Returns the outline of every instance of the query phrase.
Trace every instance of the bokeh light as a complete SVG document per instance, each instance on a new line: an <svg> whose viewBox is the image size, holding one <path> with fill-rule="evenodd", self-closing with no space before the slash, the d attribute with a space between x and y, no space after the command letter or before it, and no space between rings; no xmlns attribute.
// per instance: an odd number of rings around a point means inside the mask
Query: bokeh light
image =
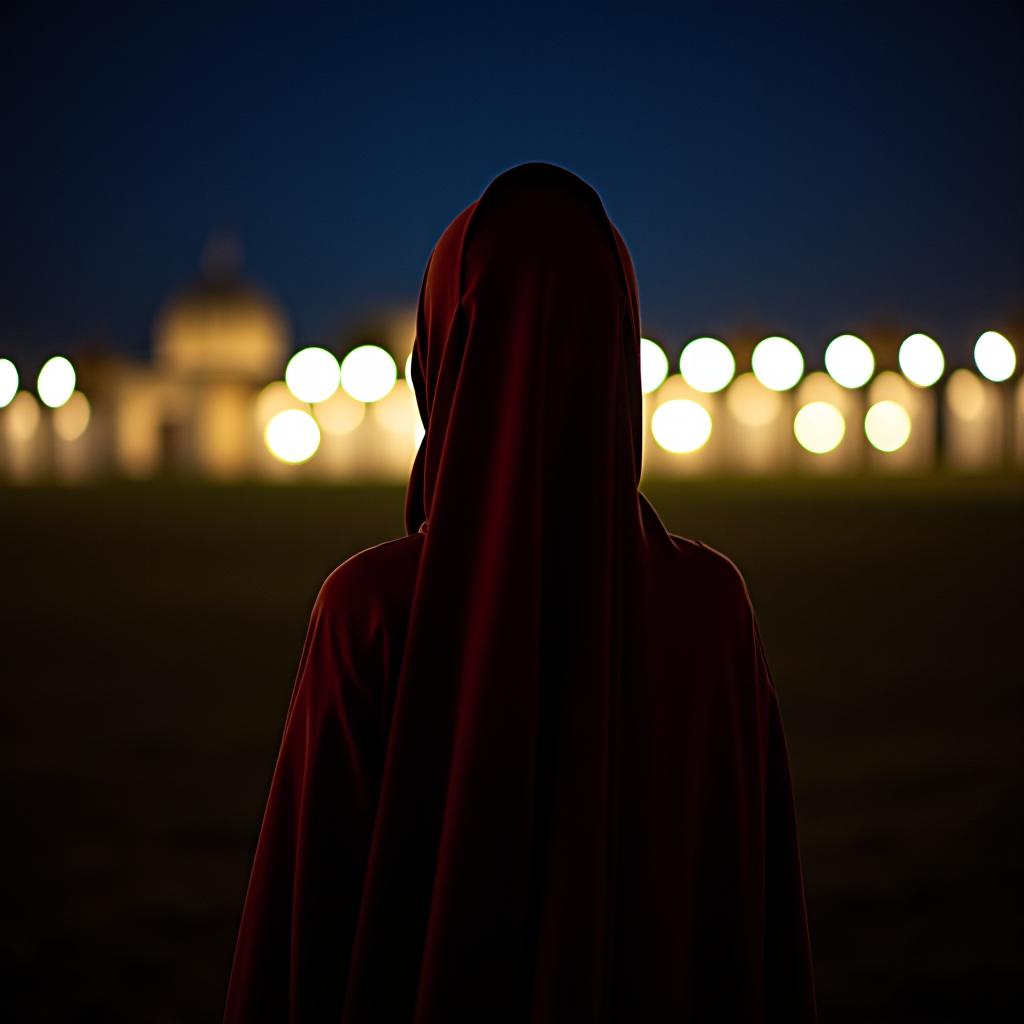
<svg viewBox="0 0 1024 1024"><path fill-rule="evenodd" d="M950 407L956 416L962 419L971 420L980 417L984 411L987 399L985 391L986 386L974 373L966 369L958 369L952 373L948 382L946 392Z"/></svg>
<svg viewBox="0 0 1024 1024"><path fill-rule="evenodd" d="M776 391L783 391L791 389L799 382L804 370L804 359L798 347L791 341L782 337L775 336L762 339L754 349L751 358L753 374L764 386Z"/></svg>
<svg viewBox="0 0 1024 1024"><path fill-rule="evenodd" d="M343 359L341 365L341 386L350 396L362 402L371 403L379 400L390 392L397 380L397 368L394 360L388 352L377 345L367 344L352 349Z"/></svg>
<svg viewBox="0 0 1024 1024"><path fill-rule="evenodd" d="M15 395L9 406L9 410L7 414L7 425L13 438L20 441L27 441L35 432L38 426L40 418L39 405L34 395L30 391L22 390Z"/></svg>
<svg viewBox="0 0 1024 1024"><path fill-rule="evenodd" d="M830 376L843 387L853 389L861 387L870 380L875 368L875 358L869 346L861 338L845 333L833 339L826 348L824 356L825 366Z"/></svg>
<svg viewBox="0 0 1024 1024"><path fill-rule="evenodd" d="M319 446L320 440L320 432L316 422L309 413L296 409L288 409L274 415L266 427L264 434L265 445L275 457L284 462L294 464L305 462L313 456Z"/></svg>
<svg viewBox="0 0 1024 1024"><path fill-rule="evenodd" d="M640 342L641 386L643 394L649 394L658 389L667 377L669 366L667 355L658 343L650 339L641 337Z"/></svg>
<svg viewBox="0 0 1024 1024"><path fill-rule="evenodd" d="M730 413L742 424L749 427L765 427L779 414L782 407L782 399L778 392L765 387L753 374L740 374L725 393L725 403Z"/></svg>
<svg viewBox="0 0 1024 1024"><path fill-rule="evenodd" d="M54 428L58 436L65 441L74 441L82 435L88 426L91 416L91 409L89 401L81 391L74 391L69 400L54 411Z"/></svg>
<svg viewBox="0 0 1024 1024"><path fill-rule="evenodd" d="M842 413L835 405L824 401L812 401L799 410L794 419L793 429L797 440L803 448L815 454L824 454L833 450L839 445L845 435L845 423Z"/></svg>
<svg viewBox="0 0 1024 1024"><path fill-rule="evenodd" d="M898 402L890 400L882 400L872 405L866 413L864 424L866 436L873 447L883 452L893 452L905 445L910 436L912 428L911 418L907 410Z"/></svg>
<svg viewBox="0 0 1024 1024"><path fill-rule="evenodd" d="M397 388L372 407L375 420L391 433L410 437L414 436L416 425L420 421L415 397L406 390Z"/></svg>
<svg viewBox="0 0 1024 1024"><path fill-rule="evenodd" d="M413 355L411 351L406 358L403 371L405 380L409 390L415 393L415 388L412 376L412 367Z"/></svg>
<svg viewBox="0 0 1024 1024"><path fill-rule="evenodd" d="M338 362L334 355L325 349L313 346L304 348L294 354L288 361L285 372L285 381L292 394L302 402L313 403L324 401L338 390L340 379L340 372Z"/></svg>
<svg viewBox="0 0 1024 1024"><path fill-rule="evenodd" d="M666 401L655 410L651 423L652 433L657 443L666 450L675 453L686 453L696 451L706 443L712 433L712 420L707 410L697 402L684 399Z"/></svg>
<svg viewBox="0 0 1024 1024"><path fill-rule="evenodd" d="M366 406L340 389L328 398L313 405L314 416L318 424L324 432L336 436L348 434L357 428L364 418Z"/></svg>
<svg viewBox="0 0 1024 1024"><path fill-rule="evenodd" d="M974 350L975 363L984 377L993 382L1001 382L1010 378L1016 369L1016 354L1012 345L1004 335L994 331L985 331L977 340Z"/></svg>
<svg viewBox="0 0 1024 1024"><path fill-rule="evenodd" d="M735 374L735 360L733 354L725 344L715 338L704 337L693 340L684 347L680 359L680 372L688 384L696 390L706 393L719 392L729 384Z"/></svg>
<svg viewBox="0 0 1024 1024"><path fill-rule="evenodd" d="M19 376L14 363L6 358L1 358L0 363L0 408L6 407L13 399L18 390Z"/></svg>
<svg viewBox="0 0 1024 1024"><path fill-rule="evenodd" d="M899 366L905 377L914 384L920 387L927 387L937 383L945 368L945 360L941 348L930 336L920 333L916 333L907 337L901 344L898 355Z"/></svg>
<svg viewBox="0 0 1024 1024"><path fill-rule="evenodd" d="M53 356L44 363L37 378L37 392L41 401L51 408L57 408L66 403L75 390L76 376L74 368L69 360L63 356Z"/></svg>
<svg viewBox="0 0 1024 1024"><path fill-rule="evenodd" d="M269 383L260 391L256 401L256 411L257 421L262 427L279 412L289 409L299 408L305 410L307 404L295 397L283 380L277 380Z"/></svg>
<svg viewBox="0 0 1024 1024"><path fill-rule="evenodd" d="M725 395L728 411L741 423L749 427L762 427L773 421L781 410L783 402L779 392L767 388L759 382L753 373L744 373L735 379Z"/></svg>

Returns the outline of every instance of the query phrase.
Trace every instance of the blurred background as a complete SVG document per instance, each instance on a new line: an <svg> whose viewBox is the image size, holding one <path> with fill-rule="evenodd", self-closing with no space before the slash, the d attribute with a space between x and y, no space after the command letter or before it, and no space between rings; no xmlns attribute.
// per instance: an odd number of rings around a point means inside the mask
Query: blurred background
<svg viewBox="0 0 1024 1024"><path fill-rule="evenodd" d="M422 14L209 4L135 9L24 6L8 16L1 47L4 227L0 239L0 519L6 544L0 600L5 841L2 1007L10 1020L174 1022L218 1020L255 839L309 612L323 578L355 550L401 534L404 483L423 430L407 380L419 282L435 239L502 169L532 159L565 165L595 186L633 254L641 293L645 447L642 487L670 529L725 550L747 576L781 699L793 769L822 1018L829 1021L982 1021L1010 1012L1021 983L1021 575L1024 568L1024 120L1024 23L1017 4L901 3L524 7L498 15L456 5Z"/></svg>

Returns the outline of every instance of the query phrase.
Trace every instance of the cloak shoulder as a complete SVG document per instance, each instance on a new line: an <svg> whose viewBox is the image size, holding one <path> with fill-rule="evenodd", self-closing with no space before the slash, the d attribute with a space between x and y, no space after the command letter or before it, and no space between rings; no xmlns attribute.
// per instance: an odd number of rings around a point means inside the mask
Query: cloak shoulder
<svg viewBox="0 0 1024 1024"><path fill-rule="evenodd" d="M384 749L383 695L391 675L399 669L402 635L420 545L413 536L381 544L353 555L327 576L313 605L289 705L248 886L228 990L224 1021L229 1022L305 1020L340 1013L346 981L345 970L357 921L363 879L374 820Z"/></svg>
<svg viewBox="0 0 1024 1024"><path fill-rule="evenodd" d="M746 580L731 558L701 542L669 535L680 557L669 569L680 591L699 594L698 599L672 611L693 623L680 640L690 666L700 665L703 684L711 689L701 711L693 704L677 713L678 720L700 721L700 735L688 735L690 752L671 762L677 776L694 773L699 762L712 769L701 787L711 797L700 814L703 851L680 852L678 862L705 861L693 879L697 897L685 917L701 922L702 938L693 960L702 964L698 980L690 977L690 1009L699 1020L716 1005L721 1019L816 1022L815 989L791 773L779 699ZM696 762L689 754L703 747Z"/></svg>

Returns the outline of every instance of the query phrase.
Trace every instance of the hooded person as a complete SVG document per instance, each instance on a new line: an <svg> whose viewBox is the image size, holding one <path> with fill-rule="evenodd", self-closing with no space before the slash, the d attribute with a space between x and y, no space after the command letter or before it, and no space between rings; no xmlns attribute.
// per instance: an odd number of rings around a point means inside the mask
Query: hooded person
<svg viewBox="0 0 1024 1024"><path fill-rule="evenodd" d="M524 164L504 172L448 226L430 255L419 297L411 375L425 432L408 481L405 536L355 554L329 575L316 598L299 664L246 896L227 996L225 1022L507 1022L814 1021L815 998L791 785L779 706L744 579L730 559L701 543L670 534L639 489L643 432L638 296L629 252L594 191L574 174L550 164Z"/></svg>

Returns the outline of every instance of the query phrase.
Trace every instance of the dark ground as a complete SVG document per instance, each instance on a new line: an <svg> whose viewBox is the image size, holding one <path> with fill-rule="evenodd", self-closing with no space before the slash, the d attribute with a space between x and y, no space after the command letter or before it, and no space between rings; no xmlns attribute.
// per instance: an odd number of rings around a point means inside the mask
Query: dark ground
<svg viewBox="0 0 1024 1024"><path fill-rule="evenodd" d="M3 1018L10 1021L203 1022L218 1019L259 820L311 603L325 575L354 550L401 533L402 488L222 488L176 485L110 485L91 489L1 489L0 654L3 678L4 836ZM645 489L669 528L724 549L748 577L781 699L793 767L823 1022L989 1021L1005 1019L1020 1002L1021 962L1022 616L1024 484L1020 478L735 482L648 485Z"/></svg>

